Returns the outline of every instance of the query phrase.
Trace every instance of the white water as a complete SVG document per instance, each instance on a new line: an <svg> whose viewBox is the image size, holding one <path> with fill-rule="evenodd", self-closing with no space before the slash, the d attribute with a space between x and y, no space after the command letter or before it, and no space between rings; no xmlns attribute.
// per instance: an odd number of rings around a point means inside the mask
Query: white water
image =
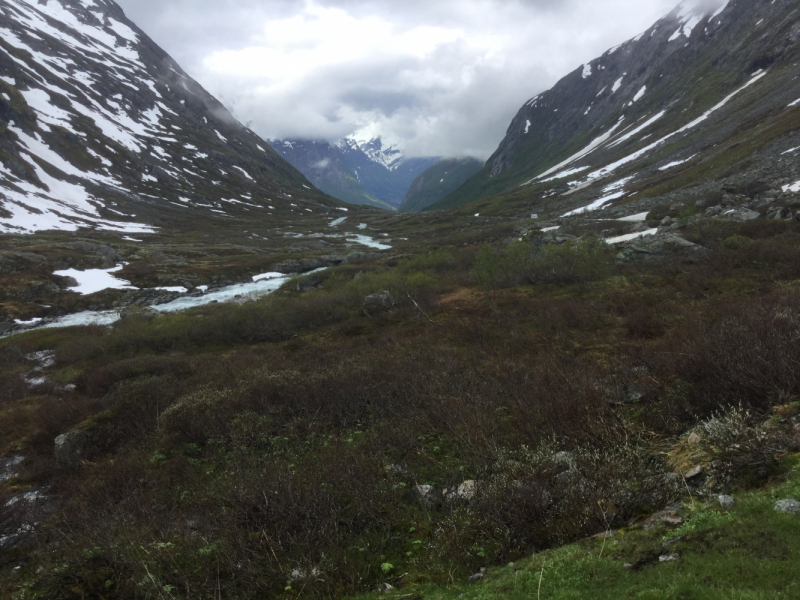
<svg viewBox="0 0 800 600"><path fill-rule="evenodd" d="M348 241L355 242L373 248L381 250L387 250L392 248L390 245L384 244L368 236L359 234L352 235L348 235Z"/></svg>
<svg viewBox="0 0 800 600"><path fill-rule="evenodd" d="M165 304L149 307L163 313L172 313L209 304L216 302L220 303L232 301L238 296L251 300L270 294L278 289L293 276L274 273L269 273L272 277L268 279L260 279L251 283L236 284L196 297L185 296ZM110 325L119 320L119 311L115 310L89 311L67 315L43 326L43 328L60 328L77 326L100 325Z"/></svg>

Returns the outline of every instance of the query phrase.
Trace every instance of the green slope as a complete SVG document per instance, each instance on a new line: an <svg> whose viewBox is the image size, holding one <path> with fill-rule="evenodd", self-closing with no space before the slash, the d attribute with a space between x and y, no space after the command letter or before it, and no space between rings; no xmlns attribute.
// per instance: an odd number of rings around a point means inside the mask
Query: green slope
<svg viewBox="0 0 800 600"><path fill-rule="evenodd" d="M419 212L456 190L482 168L483 163L475 158L455 158L443 160L429 168L414 181L399 208L400 212Z"/></svg>
<svg viewBox="0 0 800 600"><path fill-rule="evenodd" d="M556 600L578 599L609 600L632 598L647 600L688 599L719 600L739 599L744 600L791 599L800 597L796 567L800 554L800 516L775 511L776 500L800 497L800 472L796 468L787 481L775 488L736 495L737 505L731 510L722 509L716 500L708 504L694 503L683 524L676 529L663 526L647 531L636 529L617 531L609 538L594 538L555 550L543 552L505 567L491 570L475 585L465 583L443 586L430 584L408 585L391 593L358 596L362 600L380 597L425 600L446 600L458 598L465 600L527 600L533 598ZM675 560L661 563L660 556L671 556Z"/></svg>

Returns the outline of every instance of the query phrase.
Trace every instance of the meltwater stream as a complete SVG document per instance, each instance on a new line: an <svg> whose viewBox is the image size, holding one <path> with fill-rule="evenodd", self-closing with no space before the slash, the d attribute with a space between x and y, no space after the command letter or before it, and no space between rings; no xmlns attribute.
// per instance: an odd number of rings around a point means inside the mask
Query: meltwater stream
<svg viewBox="0 0 800 600"><path fill-rule="evenodd" d="M205 293L201 296L184 296L168 303L148 307L158 312L169 313L181 311L214 303L222 303L231 301L240 297L251 300L267 295L277 290L294 276L273 272L255 275L252 282L232 285ZM113 269L80 271L75 270L56 272L57 275L70 276L78 281L78 286L70 289L83 294L88 294L105 289L137 289L128 282L114 277L113 273L123 270L121 265ZM37 327L33 327L24 331L41 328L58 328L94 325L109 325L120 320L119 309L100 311L87 311L63 316ZM349 241L380 250L392 249L387 240L379 241L362 234L346 234ZM330 225L340 224L346 218L342 218ZM21 331L14 331L7 335L13 335Z"/></svg>
<svg viewBox="0 0 800 600"><path fill-rule="evenodd" d="M185 296L168 303L149 307L159 312L167 313L176 312L209 304L216 302L221 303L233 300L238 296L250 299L254 299L274 292L293 276L276 273L268 273L254 277L254 282L232 285L209 292L197 297ZM109 310L105 311L87 311L64 316L42 326L42 328L58 328L91 325L110 325L120 319L119 310Z"/></svg>

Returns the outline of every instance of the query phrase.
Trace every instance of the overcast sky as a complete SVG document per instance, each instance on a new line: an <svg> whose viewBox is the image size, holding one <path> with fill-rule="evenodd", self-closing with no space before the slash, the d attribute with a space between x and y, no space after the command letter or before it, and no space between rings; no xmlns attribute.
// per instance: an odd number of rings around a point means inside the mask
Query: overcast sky
<svg viewBox="0 0 800 600"><path fill-rule="evenodd" d="M336 140L355 134L361 137L377 136L402 145L411 156L474 156L485 159L496 149L514 115L526 100L549 87L575 68L646 29L678 4L678 0L118 0L130 18L177 60L187 72L227 106L238 119L266 138L300 138Z"/></svg>

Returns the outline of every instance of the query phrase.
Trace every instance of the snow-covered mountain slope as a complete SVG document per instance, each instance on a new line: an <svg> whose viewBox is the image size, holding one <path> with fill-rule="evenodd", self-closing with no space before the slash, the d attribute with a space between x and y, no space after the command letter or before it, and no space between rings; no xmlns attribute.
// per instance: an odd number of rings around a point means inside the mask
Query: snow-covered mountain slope
<svg viewBox="0 0 800 600"><path fill-rule="evenodd" d="M795 0L719 0L715 3L682 4L642 34L573 71L553 88L527 101L510 125L505 139L480 173L433 207L453 207L496 195L538 213L544 198L555 209L580 210L629 201L635 194L653 196L713 179L729 185L740 179L759 180L777 190L798 181L798 156L795 130L800 126L800 45L800 4Z"/></svg>
<svg viewBox="0 0 800 600"><path fill-rule="evenodd" d="M223 106L183 72L179 66L130 21L112 0L1 0L0 5L0 232L31 232L49 229L72 230L83 227L130 232L147 232L164 223L199 217L215 220L241 217L264 218L276 212L328 209L337 204L311 188L311 184L255 134L237 122Z"/></svg>
<svg viewBox="0 0 800 600"><path fill-rule="evenodd" d="M360 205L369 205L391 210L392 206L368 193L345 161L340 149L325 141L317 141L292 139L290 140L269 140L270 145L285 159L302 173L318 188L327 194L349 204Z"/></svg>

